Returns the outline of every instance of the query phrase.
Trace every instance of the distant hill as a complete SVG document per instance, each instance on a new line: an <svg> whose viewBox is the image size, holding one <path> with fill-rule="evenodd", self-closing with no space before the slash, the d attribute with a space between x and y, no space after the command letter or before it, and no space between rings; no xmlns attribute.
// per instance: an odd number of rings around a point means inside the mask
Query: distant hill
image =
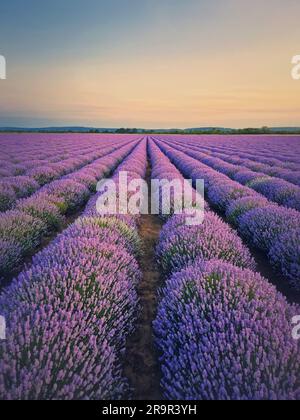
<svg viewBox="0 0 300 420"><path fill-rule="evenodd" d="M131 128L100 128L77 126L68 126L64 127L55 127L33 128L11 127L0 127L0 132L18 132L61 133L117 133L124 134L128 133L133 134L233 134L300 134L300 127L274 127L248 128L236 129L220 127L203 127L183 129L178 129L174 128L168 129L153 129Z"/></svg>
<svg viewBox="0 0 300 420"><path fill-rule="evenodd" d="M50 132L54 133L56 132L60 133L69 132L84 133L88 133L92 131L103 132L112 132L112 133L116 131L116 129L108 128L95 128L89 127L71 126L67 126L65 127L55 127L33 128L11 127L0 127L0 132Z"/></svg>
<svg viewBox="0 0 300 420"><path fill-rule="evenodd" d="M299 132L300 130L300 128L298 127L274 127L269 129L272 131L278 132L276 131L284 132L288 132L290 133L295 132Z"/></svg>
<svg viewBox="0 0 300 420"><path fill-rule="evenodd" d="M194 132L200 131L205 132L205 131L209 132L214 131L218 131L229 132L233 130L231 128L217 127L199 127L197 128L191 128L184 130L187 131L191 132L196 131Z"/></svg>

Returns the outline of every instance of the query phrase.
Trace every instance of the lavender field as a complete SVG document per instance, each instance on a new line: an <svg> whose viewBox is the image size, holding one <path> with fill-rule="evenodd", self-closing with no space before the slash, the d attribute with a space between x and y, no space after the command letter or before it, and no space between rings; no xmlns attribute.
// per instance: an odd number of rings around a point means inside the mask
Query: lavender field
<svg viewBox="0 0 300 420"><path fill-rule="evenodd" d="M99 134L29 134L0 134L0 315L5 322L5 336L0 341L0 400L15 400L296 400L300 400L300 341L294 327L300 318L300 136L193 136L159 135L155 136ZM158 214L99 214L97 203L102 193L96 185L100 181L109 177L117 186L122 172L127 172L128 181L144 179L150 190L151 180L175 181L183 185L186 179L204 181L205 207L203 224L192 226L186 224L186 213L176 213L176 198L171 194L171 214L165 214L160 199L155 204L151 195L145 192L140 199L149 209L157 203ZM117 194L118 205L122 198Z"/></svg>

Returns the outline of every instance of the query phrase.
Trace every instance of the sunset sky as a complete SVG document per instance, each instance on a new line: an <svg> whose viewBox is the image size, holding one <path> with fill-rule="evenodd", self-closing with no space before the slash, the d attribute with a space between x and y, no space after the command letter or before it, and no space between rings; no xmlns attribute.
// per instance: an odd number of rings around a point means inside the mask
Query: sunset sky
<svg viewBox="0 0 300 420"><path fill-rule="evenodd" d="M11 0L0 3L0 54L7 58L7 80L0 80L0 126L16 126L83 125L101 127L136 127L155 128L216 126L237 127L262 126L300 126L300 82L291 78L291 60L294 55L300 55L300 0L292 0L188 0Z"/></svg>

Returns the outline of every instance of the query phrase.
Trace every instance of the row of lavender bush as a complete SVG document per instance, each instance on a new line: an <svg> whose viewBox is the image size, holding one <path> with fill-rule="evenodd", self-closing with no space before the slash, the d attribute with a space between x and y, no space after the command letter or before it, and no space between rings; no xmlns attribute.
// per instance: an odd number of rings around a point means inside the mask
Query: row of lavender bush
<svg viewBox="0 0 300 420"><path fill-rule="evenodd" d="M300 187L282 179L269 176L263 173L248 170L243 166L232 164L218 158L214 154L211 156L199 151L193 150L188 146L183 147L173 143L174 142L167 142L172 146L210 167L239 183L253 189L267 198L271 201L289 208L300 210ZM297 178L300 186L300 179Z"/></svg>
<svg viewBox="0 0 300 420"><path fill-rule="evenodd" d="M98 179L108 174L118 165L119 161L129 154L135 144L135 141L120 148L117 146L111 146L110 151L111 153L97 160L91 164L80 170L59 180L53 182L45 186L30 198L19 201L16 209L7 212L0 215L0 231L1 245L0 268L0 278L10 272L20 264L28 254L32 253L40 244L43 238L53 232L59 230L63 223L65 215L78 209L88 200L94 189Z"/></svg>
<svg viewBox="0 0 300 420"><path fill-rule="evenodd" d="M272 166L265 163L264 164L265 158L259 157L256 158L252 157L245 157L246 154L241 153L241 156L231 156L224 153L219 153L215 152L212 154L216 157L221 159L226 162L236 165L244 167L245 169L249 169L249 172L255 172L272 177L283 179L293 184L300 186L300 171L294 165L293 169L290 169L282 167L283 163L281 161L281 166Z"/></svg>
<svg viewBox="0 0 300 420"><path fill-rule="evenodd" d="M221 258L236 265L241 267L255 269L256 265L249 251L235 231L229 225L224 222L205 205L205 212L203 224L194 227L185 225L186 215L177 215L168 222L162 230L161 237L167 236L166 242L161 241L157 251L159 256L161 266L165 275L169 275L173 271L177 271L182 269L192 260L199 257L200 254L203 259ZM149 146L150 157L152 166L152 178L161 180L166 179L178 179L183 181L182 175L156 145L152 142ZM172 202L172 206L175 207L177 203ZM191 232L187 237L186 232ZM171 210L171 215L175 212ZM168 231L170 235L165 235Z"/></svg>
<svg viewBox="0 0 300 420"><path fill-rule="evenodd" d="M221 148L217 147L218 142L213 146L204 146L201 141L201 139L194 138L193 140L185 139L165 138L179 145L188 147L189 149L204 153L203 158L212 156L220 159L226 162L243 167L245 171L248 169L252 172L257 172L262 175L283 179L293 184L300 186L300 163L292 163L285 160L284 162L275 158L272 159L255 155L237 150L231 151L226 148ZM227 141L230 145L230 140Z"/></svg>
<svg viewBox="0 0 300 420"><path fill-rule="evenodd" d="M204 179L209 202L218 210L226 215L227 220L237 228L241 236L254 247L266 253L273 266L280 271L294 288L300 289L300 248L299 234L300 230L300 215L298 211L273 204L264 197L253 190L234 181L194 159L164 143L159 141L159 145L185 176L195 179Z"/></svg>
<svg viewBox="0 0 300 420"><path fill-rule="evenodd" d="M238 142L233 148L234 142L232 138L232 144L224 141L223 151L235 154L240 150L241 157L250 158L254 161L257 159L261 163L274 167L284 168L296 171L299 170L300 157L299 148L299 136L257 136L255 137L250 137L249 140L245 137L239 137Z"/></svg>
<svg viewBox="0 0 300 420"><path fill-rule="evenodd" d="M11 177L7 177L0 180L0 211L6 211L16 206L18 200L24 198L28 197L45 185L87 165L107 154L111 148L111 144L107 142L99 142L92 151L90 147L86 153L84 150L72 150L72 155L76 152L77 156L68 157L67 159L52 163L46 160L45 161L42 166L35 164L35 166L26 172L26 175L22 175ZM120 147L127 143L124 141L114 141L113 144Z"/></svg>
<svg viewBox="0 0 300 420"><path fill-rule="evenodd" d="M176 141L180 141L186 144L193 145L209 152L218 153L224 153L232 156L236 156L265 164L271 167L285 168L290 170L299 171L300 156L299 143L299 136L264 136L260 135L258 136L191 136L187 138L181 137L176 137ZM172 135L164 138L175 139Z"/></svg>
<svg viewBox="0 0 300 420"><path fill-rule="evenodd" d="M136 257L140 252L140 242L137 231L136 218L129 216L100 216L96 210L96 202L99 197L99 192L90 200L84 214L47 248L34 257L32 266L23 272L2 295L0 301L0 313L5 315L7 320L7 340L0 343L0 399L58 399L64 400L83 399L114 400L122 398L128 391L128 385L122 374L120 359L124 353L126 337L133 330L138 304L136 286L141 276ZM118 168L113 179L117 180L119 171L129 171L129 178L144 177L146 168L146 145L143 141L137 145L133 151ZM124 156L124 150L119 150L118 161Z"/></svg>
<svg viewBox="0 0 300 420"><path fill-rule="evenodd" d="M139 140L138 136L111 135L75 134L12 134L0 134L0 179L4 179L10 177L27 175L32 169L54 164L53 169L60 169L59 164L67 163L69 159L78 159L83 155L95 152L100 147L106 147L113 143L134 140Z"/></svg>
<svg viewBox="0 0 300 420"><path fill-rule="evenodd" d="M27 196L36 190L41 186L79 167L89 163L98 158L97 151L110 144L104 141L100 144L90 140L80 143L75 139L47 135L30 135L30 136L18 134L19 135L10 135L0 136L0 143L1 147L0 156L0 161L1 167L0 174L1 196L0 202L1 212L9 208L16 199ZM5 197L3 189L8 190Z"/></svg>
<svg viewBox="0 0 300 420"><path fill-rule="evenodd" d="M157 317L154 323L154 328L157 344L161 354L162 376L162 385L166 399L173 400L223 400L295 399L299 398L299 377L300 372L299 353L299 345L291 337L291 319L297 312L297 308L288 304L283 296L261 276L253 271L255 267L249 252L236 235L226 224L207 209L203 225L196 227L185 226L185 215L173 215L162 230L157 251L159 262L167 278L166 284L161 291ZM152 145L151 153L154 174L163 178L169 173L178 178L178 170L162 156L160 151Z"/></svg>

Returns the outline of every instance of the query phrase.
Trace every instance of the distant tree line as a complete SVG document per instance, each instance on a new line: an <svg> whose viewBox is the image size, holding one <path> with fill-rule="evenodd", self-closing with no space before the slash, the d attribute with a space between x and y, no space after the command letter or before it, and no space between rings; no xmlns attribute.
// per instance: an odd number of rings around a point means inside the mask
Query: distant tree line
<svg viewBox="0 0 300 420"><path fill-rule="evenodd" d="M176 129L144 129L130 128L108 129L101 129L87 128L86 131L66 128L57 129L53 130L49 129L1 129L0 127L0 132L8 132L19 133L26 132L49 133L70 133L113 134L113 133L120 134L141 134L143 135L148 134L156 135L160 134L162 135L166 134L191 135L265 135L269 134L290 135L300 135L300 128L285 128L281 129L272 128L266 127L256 128L233 129L221 128L208 128Z"/></svg>
<svg viewBox="0 0 300 420"><path fill-rule="evenodd" d="M282 134L280 135L289 134L300 134L300 129L277 129L266 127L256 128L232 129L215 128L201 129L177 129L163 130L139 129L121 128L115 131L116 133L121 134L166 134L203 135L253 135Z"/></svg>

